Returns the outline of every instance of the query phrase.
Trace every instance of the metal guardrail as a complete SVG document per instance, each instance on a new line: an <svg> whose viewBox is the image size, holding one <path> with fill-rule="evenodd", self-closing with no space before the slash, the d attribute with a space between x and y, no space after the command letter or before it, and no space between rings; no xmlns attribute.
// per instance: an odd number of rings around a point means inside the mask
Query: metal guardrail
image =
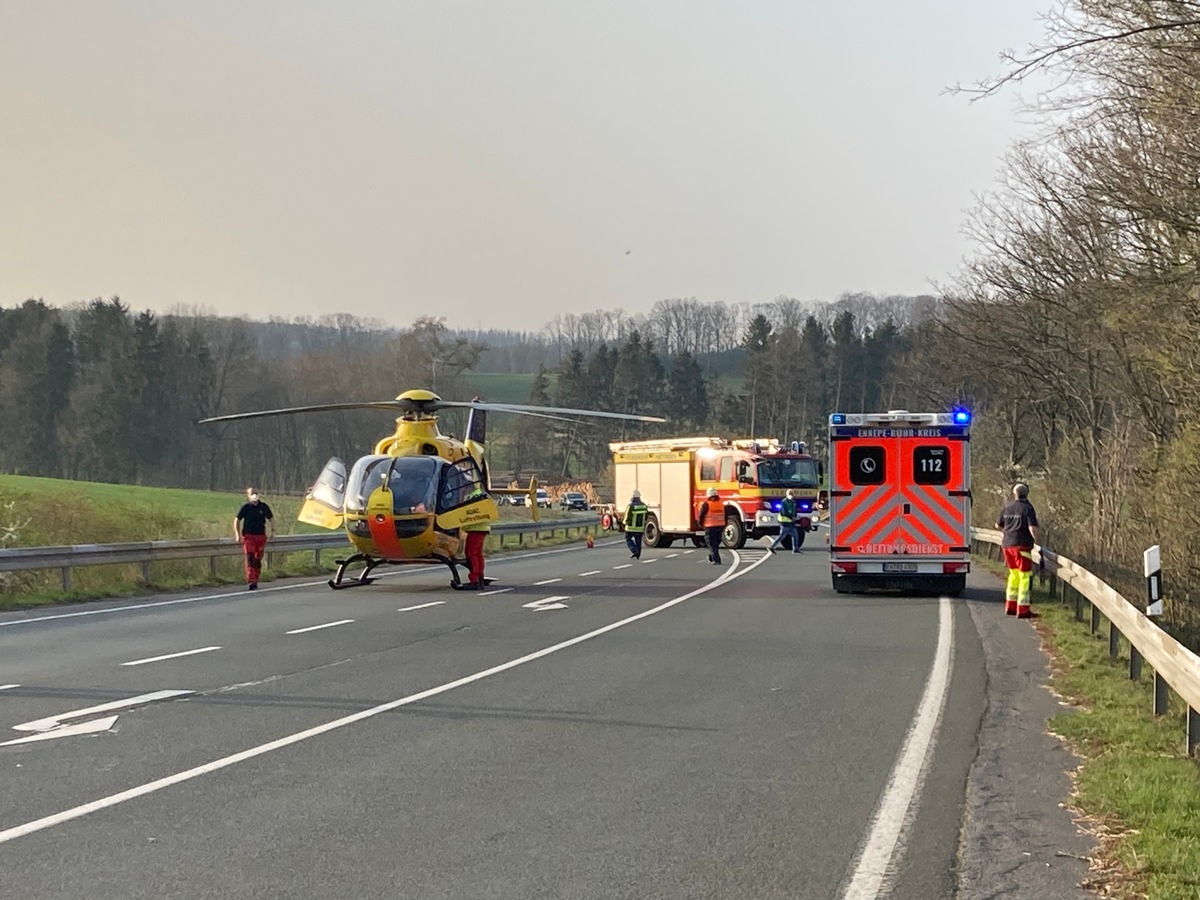
<svg viewBox="0 0 1200 900"><path fill-rule="evenodd" d="M1049 594L1065 605L1073 602L1076 620L1085 621L1085 604L1090 606L1090 627L1093 634L1100 631L1102 620L1109 621L1109 655L1115 659L1120 655L1122 636L1130 646L1129 675L1134 681L1141 677L1143 661L1154 670L1154 692L1153 711L1156 716L1167 714L1169 687L1186 703L1187 755L1194 756L1200 743L1200 657L1170 636L1112 587L1074 561L1038 546L1034 555L1042 565L1042 573L1049 581ZM992 546L999 547L1002 532L983 529L972 529L972 542L986 546L986 555L992 559Z"/></svg>
<svg viewBox="0 0 1200 900"><path fill-rule="evenodd" d="M71 570L80 567L116 564L140 564L144 583L151 583L151 564L169 560L208 558L210 573L215 576L218 558L242 555L242 546L232 538L220 538L0 549L0 573L22 571L60 569L64 591L71 591ZM553 535L560 531L568 538L597 530L600 524L600 516L580 516L567 519L493 524L491 534L495 536L497 549L524 545L527 536ZM352 548L343 532L325 534L278 535L268 545L268 561L280 554L313 551L317 566L324 550L346 551ZM516 536L515 545L506 539Z"/></svg>

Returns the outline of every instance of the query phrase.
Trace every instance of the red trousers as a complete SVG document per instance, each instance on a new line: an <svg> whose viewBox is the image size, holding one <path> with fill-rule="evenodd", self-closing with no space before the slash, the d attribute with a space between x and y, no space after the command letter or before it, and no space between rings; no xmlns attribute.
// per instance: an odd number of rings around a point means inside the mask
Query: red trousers
<svg viewBox="0 0 1200 900"><path fill-rule="evenodd" d="M257 583L260 579L263 555L267 541L267 534L243 534L242 539L245 555L245 571L247 583Z"/></svg>
<svg viewBox="0 0 1200 900"><path fill-rule="evenodd" d="M483 548L487 533L482 531L467 531L465 542L465 554L469 569L469 582L473 584L482 581L484 577L484 559Z"/></svg>

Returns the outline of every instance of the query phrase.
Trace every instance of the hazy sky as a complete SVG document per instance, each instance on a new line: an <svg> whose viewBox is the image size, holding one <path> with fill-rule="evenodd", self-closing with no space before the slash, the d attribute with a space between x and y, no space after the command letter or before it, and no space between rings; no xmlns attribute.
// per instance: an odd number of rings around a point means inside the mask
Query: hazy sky
<svg viewBox="0 0 1200 900"><path fill-rule="evenodd" d="M974 104L941 91L999 71L998 52L1036 40L1047 0L632 0L546 0L319 2L308 0L83 1L0 0L0 307L38 296L55 306L117 293L135 310L195 306L259 318L344 312L406 326L421 314L444 315L451 326L537 329L557 313L619 307L641 313L661 298L694 296L704 301L766 301L778 296L830 299L847 290L914 294L947 277L970 247L960 231L973 194L992 185L1001 153L1022 130L1012 95Z"/></svg>

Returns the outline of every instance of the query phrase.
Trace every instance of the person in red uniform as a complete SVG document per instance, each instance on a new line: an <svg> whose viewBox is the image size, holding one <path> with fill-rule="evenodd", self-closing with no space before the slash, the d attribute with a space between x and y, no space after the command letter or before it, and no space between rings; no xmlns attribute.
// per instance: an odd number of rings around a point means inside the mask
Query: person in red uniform
<svg viewBox="0 0 1200 900"><path fill-rule="evenodd" d="M1039 527L1036 511L1028 499L1029 485L1018 481L1013 488L1013 499L1004 506L995 526L1002 531L1002 549L1009 572L1006 587L1006 614L1024 618L1031 618L1031 588L1033 567L1032 550L1040 540Z"/></svg>
<svg viewBox="0 0 1200 900"><path fill-rule="evenodd" d="M261 500L255 487L248 487L247 492L247 501L239 510L234 521L234 529L235 539L243 545L245 556L245 572L248 590L256 590L261 574L262 560L267 541L275 535L273 513L269 505Z"/></svg>
<svg viewBox="0 0 1200 900"><path fill-rule="evenodd" d="M484 545L487 535L491 531L490 523L485 521L465 526L465 555L469 569L467 589L482 590L486 589L488 582L484 575ZM489 496L482 487L476 487L467 498L467 502L473 502Z"/></svg>

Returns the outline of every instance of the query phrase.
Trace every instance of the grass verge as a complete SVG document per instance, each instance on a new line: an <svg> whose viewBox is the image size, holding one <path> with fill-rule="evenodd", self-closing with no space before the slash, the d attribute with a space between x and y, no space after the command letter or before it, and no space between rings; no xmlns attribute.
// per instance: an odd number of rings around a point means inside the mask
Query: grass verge
<svg viewBox="0 0 1200 900"><path fill-rule="evenodd" d="M1064 607L1041 588L1035 592L1036 626L1052 658L1052 688L1078 710L1052 718L1049 728L1064 739L1084 761L1075 775L1075 793L1068 804L1097 836L1100 846L1089 886L1108 898L1163 900L1196 900L1200 895L1200 764L1186 757L1186 707L1172 694L1169 713L1158 719L1153 718L1153 677L1148 666L1138 682L1129 678L1128 642L1122 641L1123 656L1113 660L1108 654L1108 622L1093 636L1088 621L1076 622L1073 604Z"/></svg>

